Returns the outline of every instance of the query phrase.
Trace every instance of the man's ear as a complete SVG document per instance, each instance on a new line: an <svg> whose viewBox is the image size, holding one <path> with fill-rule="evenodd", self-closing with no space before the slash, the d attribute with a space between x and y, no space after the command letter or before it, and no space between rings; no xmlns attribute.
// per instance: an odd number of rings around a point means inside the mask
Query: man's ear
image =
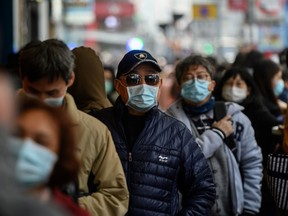
<svg viewBox="0 0 288 216"><path fill-rule="evenodd" d="M161 77L160 79L159 82L160 80L159 86L159 90L162 86L163 80Z"/></svg>
<svg viewBox="0 0 288 216"><path fill-rule="evenodd" d="M73 71L72 73L69 80L68 81L67 87L68 85L68 87L72 86L75 80L75 74Z"/></svg>
<svg viewBox="0 0 288 216"><path fill-rule="evenodd" d="M118 79L114 79L114 87L118 94L120 95L121 93L120 89L120 85L121 85L119 80Z"/></svg>
<svg viewBox="0 0 288 216"><path fill-rule="evenodd" d="M121 82L119 79L115 79L114 82L114 87L118 94L121 98L124 103L126 103L128 100L128 94L126 88Z"/></svg>
<svg viewBox="0 0 288 216"><path fill-rule="evenodd" d="M214 80L213 79L208 87L208 90L212 92L213 91L214 91L216 85L216 81Z"/></svg>

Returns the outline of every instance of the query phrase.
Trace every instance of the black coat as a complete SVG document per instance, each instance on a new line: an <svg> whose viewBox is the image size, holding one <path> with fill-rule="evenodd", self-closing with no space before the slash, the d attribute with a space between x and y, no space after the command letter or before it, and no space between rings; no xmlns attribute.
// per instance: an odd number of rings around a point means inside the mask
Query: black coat
<svg viewBox="0 0 288 216"><path fill-rule="evenodd" d="M130 197L129 209L127 215L136 215L134 216L149 215L161 216L168 215L209 215L210 210L214 203L215 195L215 187L209 166L201 150L194 140L189 130L179 121L163 113L157 107L153 108L145 114L145 122L144 127L131 150L127 147L126 136L124 131L123 116L127 109L122 101L119 97L114 106L115 107L106 108L96 113L94 116L107 125L111 132L115 145L123 166L126 176ZM179 208L178 188L183 195L182 209Z"/></svg>
<svg viewBox="0 0 288 216"><path fill-rule="evenodd" d="M279 137L272 134L272 127L278 125L279 125L279 123L275 116L272 115L267 108L267 107L256 101L251 101L251 102L244 104L242 104L244 107L243 113L250 119L253 129L254 127L255 134L255 138L259 146L261 147L263 156L264 167L266 167L267 155L275 150L276 145L279 141Z"/></svg>

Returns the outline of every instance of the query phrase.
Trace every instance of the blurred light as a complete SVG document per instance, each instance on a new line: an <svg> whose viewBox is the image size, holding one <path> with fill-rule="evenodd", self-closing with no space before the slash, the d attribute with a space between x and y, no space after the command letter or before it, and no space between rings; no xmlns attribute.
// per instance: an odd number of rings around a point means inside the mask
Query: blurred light
<svg viewBox="0 0 288 216"><path fill-rule="evenodd" d="M126 50L128 51L138 49L140 50L144 48L144 43L142 39L137 37L132 38L128 39L127 43L126 44Z"/></svg>
<svg viewBox="0 0 288 216"><path fill-rule="evenodd" d="M107 28L114 28L118 27L119 23L118 19L114 16L108 16L105 20L104 22Z"/></svg>
<svg viewBox="0 0 288 216"><path fill-rule="evenodd" d="M203 49L204 54L209 55L213 54L214 52L214 48L212 44L210 43L205 43L204 42Z"/></svg>
<svg viewBox="0 0 288 216"><path fill-rule="evenodd" d="M76 42L67 42L67 45L69 48L71 50L77 47L78 46Z"/></svg>

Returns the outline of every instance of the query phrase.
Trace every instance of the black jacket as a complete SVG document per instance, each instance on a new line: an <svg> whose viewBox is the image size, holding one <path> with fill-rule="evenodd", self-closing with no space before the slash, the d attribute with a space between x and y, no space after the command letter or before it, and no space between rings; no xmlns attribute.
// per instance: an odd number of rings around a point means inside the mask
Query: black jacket
<svg viewBox="0 0 288 216"><path fill-rule="evenodd" d="M267 108L267 107L255 101L251 101L250 103L246 103L242 104L244 107L243 113L249 118L252 124L252 126L255 132L255 138L258 144L261 148L262 150L264 167L266 167L266 163L268 154L274 152L276 147L276 144L281 142L281 138L278 136L272 134L272 127L278 125L279 125L279 123L276 118L276 117L271 114Z"/></svg>
<svg viewBox="0 0 288 216"><path fill-rule="evenodd" d="M127 144L124 129L123 120L124 112L127 112L127 108L119 97L114 106L115 107L105 108L94 115L107 126L110 130L125 172L130 195L130 199L128 215L136 215L134 216L149 215L161 216L168 215L208 215L215 199L215 187L209 166L201 150L194 140L189 130L179 121L163 113L156 106L145 114L145 121L144 128L135 142L132 149L127 148ZM178 189L183 194L182 209L179 209Z"/></svg>

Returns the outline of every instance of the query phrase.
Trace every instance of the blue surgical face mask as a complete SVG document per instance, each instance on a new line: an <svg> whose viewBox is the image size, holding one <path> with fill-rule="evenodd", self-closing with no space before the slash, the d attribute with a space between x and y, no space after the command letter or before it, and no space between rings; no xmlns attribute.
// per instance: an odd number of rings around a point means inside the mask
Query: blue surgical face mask
<svg viewBox="0 0 288 216"><path fill-rule="evenodd" d="M284 81L281 79L279 79L276 83L276 84L273 90L275 95L276 95L277 98L283 91L284 89Z"/></svg>
<svg viewBox="0 0 288 216"><path fill-rule="evenodd" d="M48 181L55 164L58 158L56 154L48 149L36 143L31 139L23 139L22 146L19 146L20 150L19 149L17 158L16 167L16 179L24 188L29 189L39 186L45 185Z"/></svg>
<svg viewBox="0 0 288 216"><path fill-rule="evenodd" d="M190 80L186 82L182 85L181 92L182 97L187 100L196 103L198 103L202 101L210 95L211 93L208 89L208 87L210 83L210 81L199 81L196 79L194 80Z"/></svg>
<svg viewBox="0 0 288 216"><path fill-rule="evenodd" d="M146 112L158 104L157 102L157 98L159 87L152 86L145 84L141 84L143 85L139 85L127 87L128 96L128 100L126 104L128 106L137 111L142 112Z"/></svg>

